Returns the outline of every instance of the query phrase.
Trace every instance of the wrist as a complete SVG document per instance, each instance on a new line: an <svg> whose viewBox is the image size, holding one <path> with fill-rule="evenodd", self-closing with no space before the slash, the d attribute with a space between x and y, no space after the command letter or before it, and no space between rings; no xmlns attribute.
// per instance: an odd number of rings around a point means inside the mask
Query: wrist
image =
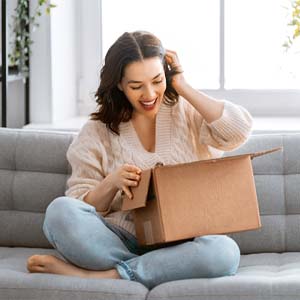
<svg viewBox="0 0 300 300"><path fill-rule="evenodd" d="M106 185L108 186L111 191L116 192L120 189L119 188L115 183L114 179L113 178L113 174L111 173L107 175L104 180Z"/></svg>
<svg viewBox="0 0 300 300"><path fill-rule="evenodd" d="M174 87L177 93L181 96L185 98L186 98L188 94L189 95L191 90L193 90L193 88L185 81L183 82L179 83L181 84L176 85L176 88Z"/></svg>

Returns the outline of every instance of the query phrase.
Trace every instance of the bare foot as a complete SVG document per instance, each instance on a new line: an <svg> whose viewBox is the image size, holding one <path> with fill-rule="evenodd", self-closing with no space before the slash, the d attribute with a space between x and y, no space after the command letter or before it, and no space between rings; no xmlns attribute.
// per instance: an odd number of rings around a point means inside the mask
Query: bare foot
<svg viewBox="0 0 300 300"><path fill-rule="evenodd" d="M34 273L49 273L74 276L86 278L103 278L120 279L119 273L114 269L103 271L96 271L84 269L78 267L72 264L66 262L52 255L34 255L29 257L27 261L27 268L29 272Z"/></svg>

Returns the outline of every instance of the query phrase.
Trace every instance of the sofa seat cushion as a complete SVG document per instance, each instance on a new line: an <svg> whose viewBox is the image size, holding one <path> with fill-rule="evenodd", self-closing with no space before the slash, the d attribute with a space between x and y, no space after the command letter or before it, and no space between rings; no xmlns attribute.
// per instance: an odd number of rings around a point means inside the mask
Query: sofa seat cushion
<svg viewBox="0 0 300 300"><path fill-rule="evenodd" d="M87 299L91 300L94 299L101 300L120 299L136 300L145 299L149 290L140 283L124 280L102 279L85 279L77 277L51 274L33 273L29 273L26 267L28 258L32 255L37 254L52 254L58 257L62 257L53 249L29 248L18 248L0 247L0 300L15 299L48 300L53 299L57 300L61 299L66 300Z"/></svg>
<svg viewBox="0 0 300 300"><path fill-rule="evenodd" d="M152 300L176 299L193 300L261 300L267 300L271 299L282 300L300 300L300 252L287 252L285 253L266 253L242 255L238 271L235 276L231 276L208 279L195 279L175 281L159 285L150 291L147 299Z"/></svg>

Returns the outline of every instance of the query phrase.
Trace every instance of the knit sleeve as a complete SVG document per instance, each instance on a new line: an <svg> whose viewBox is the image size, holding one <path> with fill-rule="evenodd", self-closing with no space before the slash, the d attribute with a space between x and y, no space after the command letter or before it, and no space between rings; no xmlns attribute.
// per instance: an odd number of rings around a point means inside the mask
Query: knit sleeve
<svg viewBox="0 0 300 300"><path fill-rule="evenodd" d="M210 123L208 123L192 105L183 99L187 116L190 122L191 129L195 131L201 144L205 144L224 151L231 151L239 147L246 142L251 133L253 124L253 119L248 111L244 107L235 104L226 100L219 100L224 103L224 108L220 118Z"/></svg>
<svg viewBox="0 0 300 300"><path fill-rule="evenodd" d="M88 121L82 128L69 147L67 154L67 159L71 165L72 171L71 175L67 182L67 189L65 193L66 196L81 200L93 189L94 189L99 182L104 179L105 175L103 171L103 163L107 156L97 128L96 121ZM104 214L108 212L103 212Z"/></svg>

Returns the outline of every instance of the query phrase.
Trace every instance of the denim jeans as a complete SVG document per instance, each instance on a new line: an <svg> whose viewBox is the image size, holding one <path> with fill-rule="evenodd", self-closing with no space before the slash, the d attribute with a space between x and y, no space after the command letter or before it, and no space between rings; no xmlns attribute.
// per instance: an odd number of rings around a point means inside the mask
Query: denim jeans
<svg viewBox="0 0 300 300"><path fill-rule="evenodd" d="M67 197L58 197L47 207L43 229L48 240L59 253L69 262L79 267L91 270L106 270L115 268L123 279L138 281L150 288L164 282L182 279L195 278L208 278L232 275L236 273L240 259L240 249L233 239L225 235L207 235L195 238L188 241L173 243L173 245L148 247L139 247L136 238L126 231L105 221L101 215L97 213L94 207L82 201Z"/></svg>

